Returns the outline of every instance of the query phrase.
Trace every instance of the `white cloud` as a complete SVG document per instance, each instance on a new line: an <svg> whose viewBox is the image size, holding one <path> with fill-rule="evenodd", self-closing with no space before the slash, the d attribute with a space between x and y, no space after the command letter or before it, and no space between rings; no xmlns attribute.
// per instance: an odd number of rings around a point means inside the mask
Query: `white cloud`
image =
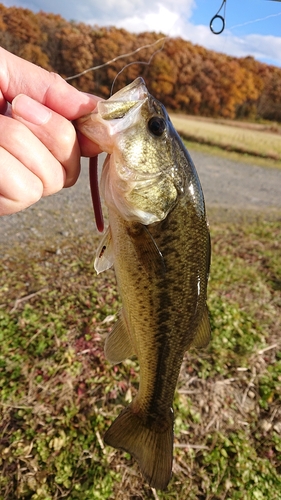
<svg viewBox="0 0 281 500"><path fill-rule="evenodd" d="M130 17L124 19L120 19L115 22L115 26L120 27L124 27L128 30L132 32L139 33L143 31L151 31L160 32L171 35L180 34L181 30L179 26L180 20L180 14L169 10L167 7L162 4L157 4L157 10L149 11L140 18L137 14Z"/></svg>
<svg viewBox="0 0 281 500"><path fill-rule="evenodd" d="M116 0L105 0L102 10L102 16L97 20L97 13L87 22L103 25L113 25L125 28L130 31L137 33L144 31L151 31L162 32L166 34L174 34L175 28L178 34L180 30L179 26L183 17L187 20L191 17L192 11L195 5L195 0L177 0L177 8L175 13L174 4L174 0L166 0L159 2L153 2L150 0L135 0L128 5L127 0L118 1L118 6L110 12L108 8L108 3L116 3Z"/></svg>
<svg viewBox="0 0 281 500"><path fill-rule="evenodd" d="M256 58L265 60L266 59L278 62L278 65L281 66L281 37L272 36L268 35L266 36L262 36L257 34L247 35L246 39L250 53L255 53Z"/></svg>
<svg viewBox="0 0 281 500"><path fill-rule="evenodd" d="M102 25L127 25L127 20L137 20L136 26L142 24L144 19L148 19L151 16L155 18L155 22L157 22L157 16L161 13L161 19L158 18L158 27L157 31L161 31L161 23L164 10L169 11L174 18L175 2L176 1L177 16L185 15L188 19L191 15L192 10L195 6L195 0L163 0L159 1L147 0L86 0L82 2L75 0L68 0L66 3L65 0L19 0L15 2L14 0L3 0L6 6L18 5L32 10L37 12L41 10L48 12L59 13L68 20L72 19L88 23L92 22Z"/></svg>
<svg viewBox="0 0 281 500"><path fill-rule="evenodd" d="M281 37L267 35L253 34L240 36L236 36L226 29L221 35L214 35L207 26L200 25L195 26L187 23L185 30L186 36L182 33L182 36L192 42L203 46L211 50L228 54L237 57L245 57L250 55L259 60L267 61L271 61L271 63L281 66Z"/></svg>

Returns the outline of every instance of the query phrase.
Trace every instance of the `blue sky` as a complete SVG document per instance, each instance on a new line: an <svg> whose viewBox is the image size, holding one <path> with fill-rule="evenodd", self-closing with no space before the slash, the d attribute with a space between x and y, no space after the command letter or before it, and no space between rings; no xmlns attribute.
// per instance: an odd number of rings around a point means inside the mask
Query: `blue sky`
<svg viewBox="0 0 281 500"><path fill-rule="evenodd" d="M226 5L226 27L232 31L243 34L260 33L258 34L281 36L281 2L265 0L227 0ZM211 18L221 6L221 0L197 0L192 19L195 24L208 24ZM236 28L233 26L241 26Z"/></svg>
<svg viewBox="0 0 281 500"><path fill-rule="evenodd" d="M209 28L210 20L220 8L222 0L160 0L162 2L151 0L49 0L1 0L7 6L15 5L28 8L36 12L40 10L61 14L66 19L80 21L90 24L105 25L114 25L135 32L149 30L164 33L171 36L180 36L185 39L216 51L240 57L251 55L263 62L276 65L281 67L281 2L266 0L226 0L226 26L224 32L220 35L213 35Z"/></svg>

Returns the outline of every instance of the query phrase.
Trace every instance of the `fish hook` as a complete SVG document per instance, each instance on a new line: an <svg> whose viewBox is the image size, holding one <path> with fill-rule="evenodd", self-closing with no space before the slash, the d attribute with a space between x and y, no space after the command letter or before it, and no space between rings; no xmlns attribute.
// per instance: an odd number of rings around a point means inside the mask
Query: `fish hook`
<svg viewBox="0 0 281 500"><path fill-rule="evenodd" d="M228 0L223 0L221 5L219 9L215 15L213 17L210 22L210 29L212 32L212 33L217 35L222 33L224 31L225 27L225 21L226 5L226 1ZM217 20L221 21L222 25L221 29L216 29L213 27L213 23L216 19ZM224 7L223 16L219 14L222 9Z"/></svg>

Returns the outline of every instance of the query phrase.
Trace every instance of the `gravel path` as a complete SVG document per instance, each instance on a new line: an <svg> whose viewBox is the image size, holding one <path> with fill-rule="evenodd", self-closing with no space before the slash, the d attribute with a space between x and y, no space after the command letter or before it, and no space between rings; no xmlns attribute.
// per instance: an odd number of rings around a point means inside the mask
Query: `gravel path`
<svg viewBox="0 0 281 500"><path fill-rule="evenodd" d="M226 218L242 212L251 212L265 214L277 214L280 218L281 210L281 170L253 166L197 152L191 151L191 155L196 166L204 191L208 215L211 223L213 218ZM41 239L57 241L71 234L78 235L88 231L96 232L90 196L88 177L88 170L83 159L81 176L75 186L64 190L53 196L43 199L35 205L20 213L0 218L0 251L6 251L12 245L24 245L26 241Z"/></svg>

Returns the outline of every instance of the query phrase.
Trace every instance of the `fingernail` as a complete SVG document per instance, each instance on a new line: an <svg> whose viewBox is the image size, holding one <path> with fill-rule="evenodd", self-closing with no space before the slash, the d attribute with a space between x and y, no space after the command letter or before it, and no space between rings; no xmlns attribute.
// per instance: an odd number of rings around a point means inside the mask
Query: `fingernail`
<svg viewBox="0 0 281 500"><path fill-rule="evenodd" d="M41 125L46 123L50 119L51 115L51 111L43 105L26 95L21 94L16 96L12 102L12 107L13 113L17 115L27 121L36 125Z"/></svg>

